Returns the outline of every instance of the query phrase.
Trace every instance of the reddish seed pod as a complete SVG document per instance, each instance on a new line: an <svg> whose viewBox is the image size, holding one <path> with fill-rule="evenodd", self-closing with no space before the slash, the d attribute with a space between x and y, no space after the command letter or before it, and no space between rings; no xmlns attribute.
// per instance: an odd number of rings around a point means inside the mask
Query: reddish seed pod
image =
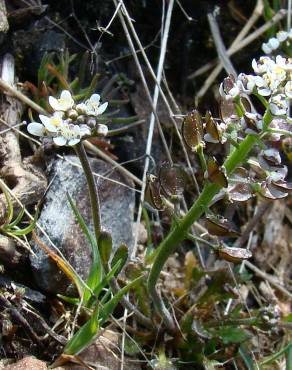
<svg viewBox="0 0 292 370"><path fill-rule="evenodd" d="M252 257L252 254L250 250L242 248L228 247L222 247L218 248L217 253L219 257L220 258L233 263L239 263Z"/></svg>

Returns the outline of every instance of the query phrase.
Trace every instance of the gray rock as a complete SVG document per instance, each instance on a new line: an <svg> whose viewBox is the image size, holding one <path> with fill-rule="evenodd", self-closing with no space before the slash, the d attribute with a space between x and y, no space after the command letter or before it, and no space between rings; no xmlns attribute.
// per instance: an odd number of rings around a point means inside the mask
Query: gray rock
<svg viewBox="0 0 292 370"><path fill-rule="evenodd" d="M86 180L82 169L68 162L69 161L80 164L78 158L74 156L68 156L63 160L55 160L50 167L50 179L52 183L46 195L44 206L40 215L39 222L43 227L52 241L59 249L74 268L83 278L87 278L91 265L91 253L89 243L81 230L68 201L66 193L69 192L92 232L91 212ZM133 191L127 187L118 184L98 177L97 182L101 205L102 228L111 232L113 240L113 249L117 248L121 243L126 243L131 251L133 240L133 226L135 195ZM69 281L56 265L39 246L35 245L34 250L36 255L30 258L36 282L41 289L51 293L57 293L68 294L73 293ZM100 160L90 159L93 172L134 187L127 179L108 164ZM43 235L38 232L38 236L49 248L50 245Z"/></svg>

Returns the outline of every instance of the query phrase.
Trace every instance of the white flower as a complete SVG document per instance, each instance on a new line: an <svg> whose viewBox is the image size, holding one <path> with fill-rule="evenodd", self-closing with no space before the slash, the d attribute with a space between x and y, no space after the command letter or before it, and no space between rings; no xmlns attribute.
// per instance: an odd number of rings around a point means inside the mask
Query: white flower
<svg viewBox="0 0 292 370"><path fill-rule="evenodd" d="M275 64L275 63L270 57L264 56L263 56L257 61L254 59L253 58L252 64L252 68L253 68L255 73L257 74L261 74L265 73L271 69Z"/></svg>
<svg viewBox="0 0 292 370"><path fill-rule="evenodd" d="M69 145L70 146L76 145L81 139L84 135L89 135L90 133L90 129L85 125L75 125L64 121L60 126L56 137L53 138L54 143L59 146Z"/></svg>
<svg viewBox="0 0 292 370"><path fill-rule="evenodd" d="M48 131L53 133L57 132L58 128L62 123L63 121L62 116L63 118L63 112L54 112L52 116L50 117L42 115L39 115L39 117L41 121L44 126Z"/></svg>
<svg viewBox="0 0 292 370"><path fill-rule="evenodd" d="M107 109L108 103L109 102L106 102L100 105L100 95L98 94L93 94L89 99L84 102L86 103L79 104L76 106L77 110L88 115L93 116L97 116L103 114L106 109Z"/></svg>
<svg viewBox="0 0 292 370"><path fill-rule="evenodd" d="M269 88L267 79L263 77L259 76L255 76L255 78L254 80L257 87L257 90L259 94L263 96L267 96L271 95L271 89Z"/></svg>
<svg viewBox="0 0 292 370"><path fill-rule="evenodd" d="M279 42L284 42L288 37L288 32L284 31L279 31L276 35L277 38Z"/></svg>
<svg viewBox="0 0 292 370"><path fill-rule="evenodd" d="M277 55L276 58L276 64L281 68L286 71L292 71L292 58L285 58L280 55Z"/></svg>
<svg viewBox="0 0 292 370"><path fill-rule="evenodd" d="M272 49L267 43L263 43L262 45L262 49L265 54L270 54L272 53Z"/></svg>
<svg viewBox="0 0 292 370"><path fill-rule="evenodd" d="M280 43L278 39L274 37L273 37L269 39L267 44L272 50L276 50L279 47Z"/></svg>
<svg viewBox="0 0 292 370"><path fill-rule="evenodd" d="M288 103L284 94L279 94L272 96L269 101L270 105L270 109L272 114L278 116L282 115L286 115L288 108Z"/></svg>
<svg viewBox="0 0 292 370"><path fill-rule="evenodd" d="M292 39L292 28L291 28L288 33L289 40L290 39Z"/></svg>
<svg viewBox="0 0 292 370"><path fill-rule="evenodd" d="M232 100L238 96L239 96L240 92L240 90L236 83L235 82L234 78L232 76L228 76L230 77L225 78L221 84L220 83L219 91L220 95L226 100Z"/></svg>
<svg viewBox="0 0 292 370"><path fill-rule="evenodd" d="M57 111L67 111L67 110L72 108L74 104L74 101L69 90L63 90L61 93L59 100L52 96L49 97L49 103L54 110Z"/></svg>
<svg viewBox="0 0 292 370"><path fill-rule="evenodd" d="M243 73L238 74L237 85L241 91L247 94L251 94L255 86L255 79L254 81L255 76L251 75L246 75Z"/></svg>

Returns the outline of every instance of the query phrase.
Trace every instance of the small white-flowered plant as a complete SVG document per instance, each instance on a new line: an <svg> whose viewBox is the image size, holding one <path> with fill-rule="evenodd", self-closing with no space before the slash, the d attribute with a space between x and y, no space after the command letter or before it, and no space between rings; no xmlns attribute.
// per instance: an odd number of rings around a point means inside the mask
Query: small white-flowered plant
<svg viewBox="0 0 292 370"><path fill-rule="evenodd" d="M264 52L264 53L269 55L280 47L280 44L291 40L292 38L292 30L291 28L288 32L284 31L279 31L276 35L276 37L273 37L269 39L267 43L263 43L262 45L262 49Z"/></svg>
<svg viewBox="0 0 292 370"><path fill-rule="evenodd" d="M226 90L226 83L221 83L219 91L221 96L227 100L236 99L239 95L256 93L268 99L270 111L275 116L286 116L289 108L289 100L292 99L292 83L291 79L292 75L292 58L287 58L277 55L276 57L262 56L257 60L252 60L252 67L254 71L255 75L248 75L241 73L236 80L232 80L230 77L226 79L228 88ZM278 37L284 40L285 36L282 32ZM292 31L290 37L288 33L286 36L292 38ZM271 42L276 44L275 39ZM289 117L286 118L290 121Z"/></svg>
<svg viewBox="0 0 292 370"><path fill-rule="evenodd" d="M108 129L106 125L102 124L98 124L96 120L99 115L103 114L109 104L106 102L100 105L100 95L94 94L84 103L75 105L71 93L67 90L62 91L59 100L51 96L49 98L49 104L55 112L49 116L39 115L41 123L37 122L32 122L28 124L27 129L30 134L40 137L50 137L56 145L61 146L67 145L72 146L76 145L81 139L92 135L105 136L107 135Z"/></svg>

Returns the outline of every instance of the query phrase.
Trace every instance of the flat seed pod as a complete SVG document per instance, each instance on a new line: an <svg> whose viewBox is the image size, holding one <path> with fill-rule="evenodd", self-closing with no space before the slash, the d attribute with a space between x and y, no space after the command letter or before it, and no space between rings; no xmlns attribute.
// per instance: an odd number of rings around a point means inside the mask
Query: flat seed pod
<svg viewBox="0 0 292 370"><path fill-rule="evenodd" d="M247 98L243 97L241 97L241 102L244 107L246 112L250 113L252 110L251 104L249 100Z"/></svg>
<svg viewBox="0 0 292 370"><path fill-rule="evenodd" d="M292 190L292 183L288 183L285 181L279 181L275 182L272 182L271 185L280 191L287 192L291 192Z"/></svg>
<svg viewBox="0 0 292 370"><path fill-rule="evenodd" d="M209 181L214 183L225 188L229 187L228 186L228 181L226 176L222 167L219 166L217 160L213 157L209 157L207 164L207 169L208 177Z"/></svg>
<svg viewBox="0 0 292 370"><path fill-rule="evenodd" d="M212 116L210 112L207 112L205 116L206 124L205 129L206 133L204 136L204 138L207 142L218 143L221 141L221 137L222 135L219 126Z"/></svg>
<svg viewBox="0 0 292 370"><path fill-rule="evenodd" d="M239 167L235 169L232 174L232 180L241 181L245 181L249 179L249 172L246 168L242 167Z"/></svg>
<svg viewBox="0 0 292 370"><path fill-rule="evenodd" d="M231 124L238 121L239 119L238 115L236 111L235 105L232 100L226 100L222 98L223 99L220 99L219 107L220 111L220 117L223 122L227 125Z"/></svg>
<svg viewBox="0 0 292 370"><path fill-rule="evenodd" d="M148 173L147 178L147 183L145 191L145 201L147 201L153 208L158 210L161 211L165 209L165 207L160 191L160 185L158 177Z"/></svg>
<svg viewBox="0 0 292 370"><path fill-rule="evenodd" d="M217 251L219 258L223 259L227 261L235 263L239 263L252 257L252 253L249 250L241 248L227 247L220 247Z"/></svg>
<svg viewBox="0 0 292 370"><path fill-rule="evenodd" d="M236 237L240 236L240 233L234 229L229 221L223 218L219 220L217 217L215 217L207 216L205 222L205 226L210 234L217 236L228 237Z"/></svg>
<svg viewBox="0 0 292 370"><path fill-rule="evenodd" d="M194 110L186 116L182 124L182 135L184 140L186 144L192 151L196 151L196 146L200 144L202 142L203 134L203 124L202 119L198 111Z"/></svg>
<svg viewBox="0 0 292 370"><path fill-rule="evenodd" d="M228 188L228 196L231 201L243 202L248 200L253 197L253 194L249 185L247 184L238 183Z"/></svg>
<svg viewBox="0 0 292 370"><path fill-rule="evenodd" d="M273 184L268 184L268 185L264 183L264 184L261 185L259 193L262 196L265 198L274 200L284 198L288 195L288 192L283 190L280 190L273 186Z"/></svg>
<svg viewBox="0 0 292 370"><path fill-rule="evenodd" d="M172 166L168 163L163 163L160 168L159 175L159 179L162 190L166 196L179 195L183 194L184 188L184 173L182 169L178 166L174 165Z"/></svg>
<svg viewBox="0 0 292 370"><path fill-rule="evenodd" d="M281 164L281 157L278 149L274 148L269 148L261 153L266 161L272 166L276 166Z"/></svg>

